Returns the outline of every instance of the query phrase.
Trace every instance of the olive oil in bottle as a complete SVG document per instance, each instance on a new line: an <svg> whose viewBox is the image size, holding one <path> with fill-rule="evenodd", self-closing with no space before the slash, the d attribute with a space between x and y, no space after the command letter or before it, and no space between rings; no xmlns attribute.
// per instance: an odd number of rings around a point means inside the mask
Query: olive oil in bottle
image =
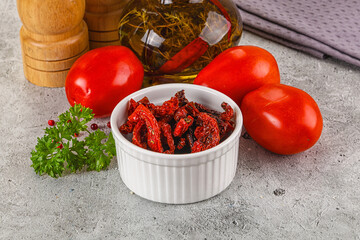
<svg viewBox="0 0 360 240"><path fill-rule="evenodd" d="M119 25L120 44L129 47L137 56L143 64L145 72L144 86L147 86L171 82L186 82L191 83L201 69L205 67L211 61L221 52L231 47L238 45L242 32L242 22L238 11L232 0L132 0L124 10Z"/></svg>

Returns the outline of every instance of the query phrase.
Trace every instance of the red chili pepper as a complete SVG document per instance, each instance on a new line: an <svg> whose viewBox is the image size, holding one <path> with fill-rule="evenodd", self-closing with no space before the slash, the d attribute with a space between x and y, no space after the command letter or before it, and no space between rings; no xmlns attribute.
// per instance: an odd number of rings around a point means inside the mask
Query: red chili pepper
<svg viewBox="0 0 360 240"><path fill-rule="evenodd" d="M231 32L232 28L231 21L230 17L227 11L226 10L218 0L210 0L210 2L211 2L216 6L217 6L228 22L228 29L229 27L228 36L228 40L230 43Z"/></svg>
<svg viewBox="0 0 360 240"><path fill-rule="evenodd" d="M161 66L158 70L162 73L169 74L177 73L182 71L193 64L197 60L208 50L209 44L204 40L200 36L191 42L182 49ZM230 43L231 31L232 29L230 16L226 10L221 3L217 0L210 0L215 6L219 8L219 9L226 19L228 23L228 40Z"/></svg>
<svg viewBox="0 0 360 240"><path fill-rule="evenodd" d="M150 149L157 152L163 152L163 150L160 137L160 129L157 121L153 114L151 113L149 109L144 106L144 105L140 104L135 110L128 118L129 121L133 122L137 122L141 120L145 122L147 130L147 142Z"/></svg>
<svg viewBox="0 0 360 240"><path fill-rule="evenodd" d="M194 122L194 118L192 116L188 116L185 118L183 118L177 123L173 133L175 137L178 137L183 135L193 123Z"/></svg>
<svg viewBox="0 0 360 240"><path fill-rule="evenodd" d="M199 37L198 37L182 49L172 57L159 68L160 73L170 74L177 73L182 71L188 67L190 66L204 54L207 50L209 46L209 44Z"/></svg>

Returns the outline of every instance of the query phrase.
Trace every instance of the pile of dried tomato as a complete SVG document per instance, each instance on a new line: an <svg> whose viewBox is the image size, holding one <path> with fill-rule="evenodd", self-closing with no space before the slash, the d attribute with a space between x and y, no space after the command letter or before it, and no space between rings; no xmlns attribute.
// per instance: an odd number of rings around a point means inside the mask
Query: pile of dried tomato
<svg viewBox="0 0 360 240"><path fill-rule="evenodd" d="M132 143L140 147L158 152L171 154L176 153L190 153L199 152L213 147L217 145L229 136L233 132L235 124L233 120L234 112L230 105L224 102L220 105L224 109L224 113L209 109L203 105L195 102L191 102L186 99L184 90L176 93L174 97L159 106L153 105L146 96L138 102L130 98L127 122L118 128L122 134L127 134L132 133Z"/></svg>

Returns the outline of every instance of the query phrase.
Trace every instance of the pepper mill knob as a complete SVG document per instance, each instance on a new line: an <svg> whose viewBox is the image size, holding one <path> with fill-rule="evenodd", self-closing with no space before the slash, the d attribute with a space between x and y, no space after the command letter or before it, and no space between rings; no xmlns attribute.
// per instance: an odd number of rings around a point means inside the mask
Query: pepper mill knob
<svg viewBox="0 0 360 240"><path fill-rule="evenodd" d="M17 0L17 6L19 15L23 25L20 31L20 36L22 51L24 71L25 77L31 82L37 85L49 87L60 87L64 86L67 73L74 62L84 53L89 50L88 33L87 24L82 20L85 12L85 0Z"/></svg>

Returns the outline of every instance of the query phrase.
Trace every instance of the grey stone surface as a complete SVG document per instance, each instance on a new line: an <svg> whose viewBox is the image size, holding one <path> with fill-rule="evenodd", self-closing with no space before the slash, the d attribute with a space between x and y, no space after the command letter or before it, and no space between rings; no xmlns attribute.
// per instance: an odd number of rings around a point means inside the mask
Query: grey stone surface
<svg viewBox="0 0 360 240"><path fill-rule="evenodd" d="M114 160L107 171L70 174L58 179L36 175L31 167L30 152L35 146L36 138L42 135L48 119L55 118L69 107L63 88L54 89L37 87L26 80L23 75L19 33L21 25L17 13L15 0L0 0L0 213L0 239L360 239L360 84L360 69L332 59L320 60L245 32L241 44L257 45L270 51L277 59L281 73L282 82L306 90L318 103L324 117L324 130L318 143L308 151L291 156L281 156L270 153L259 146L252 140L241 139L238 169L233 183L220 195L199 203L186 205L169 205L150 202L132 194L122 182ZM105 125L108 119L97 119L99 125Z"/></svg>

